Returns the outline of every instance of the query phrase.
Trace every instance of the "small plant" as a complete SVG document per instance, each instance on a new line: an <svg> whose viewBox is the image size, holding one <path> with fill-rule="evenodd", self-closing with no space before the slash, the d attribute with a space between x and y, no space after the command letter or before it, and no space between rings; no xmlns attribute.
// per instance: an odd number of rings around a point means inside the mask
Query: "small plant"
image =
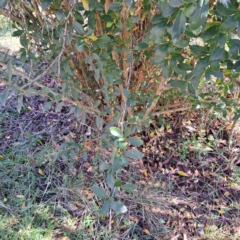
<svg viewBox="0 0 240 240"><path fill-rule="evenodd" d="M121 180L118 175L121 171L122 167L129 165L127 157L136 160L141 159L144 155L143 153L136 149L127 150L127 146L131 145L135 147L142 146L143 142L140 138L136 137L129 137L131 131L128 129L123 133L119 128L115 127L111 127L110 130L111 135L117 138L113 143L113 149L111 161L110 163L102 162L100 165L100 171L104 172L105 170L107 173L107 177L106 181L108 186L110 190L109 194L106 193L103 188L101 188L96 185L93 186L93 191L98 198L104 200L104 202L101 210L104 215L108 214L111 209L118 213L123 213L127 211L126 206L121 202L115 199L119 189L125 190L127 192L132 192L137 187L134 185L129 183L123 184Z"/></svg>

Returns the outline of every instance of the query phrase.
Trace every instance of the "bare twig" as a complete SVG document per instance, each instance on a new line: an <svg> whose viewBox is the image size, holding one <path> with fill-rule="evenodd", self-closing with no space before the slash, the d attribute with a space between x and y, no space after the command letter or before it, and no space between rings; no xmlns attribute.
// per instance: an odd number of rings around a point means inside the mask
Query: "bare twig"
<svg viewBox="0 0 240 240"><path fill-rule="evenodd" d="M156 116L164 114L172 113L180 111L184 111L192 109L191 108L191 106L186 106L188 107L185 107L174 109L162 111L154 113L152 114Z"/></svg>
<svg viewBox="0 0 240 240"><path fill-rule="evenodd" d="M143 121L147 120L146 119L155 107L158 101L158 100L159 99L155 98L152 103L150 107L147 110L142 120ZM160 82L157 89L155 96L160 96L163 89L164 89L165 80L166 79L162 78L161 77Z"/></svg>
<svg viewBox="0 0 240 240"><path fill-rule="evenodd" d="M55 64L61 57L63 53L63 48L57 57L56 57L46 70L35 78L31 80L31 81L26 84L22 86L22 89L24 89L29 86L30 86L40 79L45 76L48 72Z"/></svg>
<svg viewBox="0 0 240 240"><path fill-rule="evenodd" d="M22 27L24 25L23 21L21 19L10 13L9 12L8 10L4 9L0 9L0 15L4 15L5 17L9 18L13 21L18 22Z"/></svg>

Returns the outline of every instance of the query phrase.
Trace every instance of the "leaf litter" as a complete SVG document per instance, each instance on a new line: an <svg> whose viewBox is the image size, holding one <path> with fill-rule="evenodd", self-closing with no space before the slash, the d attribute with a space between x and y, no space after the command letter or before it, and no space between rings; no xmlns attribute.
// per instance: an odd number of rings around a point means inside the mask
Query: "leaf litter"
<svg viewBox="0 0 240 240"><path fill-rule="evenodd" d="M234 171L240 167L239 159L240 151L239 126L237 129L231 149L228 144L228 129L223 121L216 118L208 126L203 129L198 112L193 112L185 118L180 114L173 115L164 117L168 127L163 128L156 123L144 132L138 136L145 143L136 148L146 154L140 161L129 159L130 166L125 168L119 177L123 183L133 183L138 187L131 194L121 189L120 198L129 209L122 219L128 220L128 224L124 223L118 216L112 216L112 223L116 239L132 239L136 236L146 239L207 239L207 233L214 235L220 239L230 239L240 235L239 225L240 219L240 183L239 176ZM43 111L40 106L47 100L41 97L23 98L27 109L19 114L15 109L17 98L12 97L7 102L6 107L0 106L3 115L1 119L0 152L3 157L9 152L36 152L40 150L42 143L51 143L56 151L61 150L61 145L70 142L83 142L82 146L75 158L74 164L64 161L63 155L59 155L55 163L59 169L54 180L59 182L67 168L72 174L73 178L78 178L79 174L83 176L82 181L87 182L83 189L70 194L67 202L58 196L54 201L59 201L63 207L71 214L81 220L86 217L88 213L92 212L93 205L101 207L103 201L96 201L90 187L101 182L101 188L108 191L98 168L99 161L96 162L96 156L100 156L107 163L111 156L110 152L98 147L97 142L99 138L98 133L90 135L84 134L89 132L89 126L94 129L94 122L89 119L83 124L70 113L68 106L56 112L54 106L47 111ZM47 178L50 173L49 163L40 163L35 159L31 159L30 164L36 175L39 174L43 178ZM97 223L96 217L92 220L96 229L100 229L109 225L107 216ZM41 191L46 191L46 182L40 180L38 187ZM88 154L87 161L82 160L84 152ZM38 201L49 201L53 195L47 197ZM35 139L39 136L39 141L34 141L29 145L30 139ZM48 187L54 191L54 183ZM74 188L66 191L74 192ZM88 201L93 201L90 205Z"/></svg>

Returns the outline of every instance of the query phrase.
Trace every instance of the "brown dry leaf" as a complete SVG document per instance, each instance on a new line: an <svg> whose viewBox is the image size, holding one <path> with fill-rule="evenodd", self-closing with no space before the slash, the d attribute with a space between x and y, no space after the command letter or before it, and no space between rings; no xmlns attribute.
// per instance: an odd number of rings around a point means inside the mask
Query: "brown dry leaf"
<svg viewBox="0 0 240 240"><path fill-rule="evenodd" d="M228 192L227 190L224 194L224 196L229 196L230 194L229 190Z"/></svg>
<svg viewBox="0 0 240 240"><path fill-rule="evenodd" d="M228 125L227 125L225 129L226 130L231 130L233 125L233 123L232 123Z"/></svg>
<svg viewBox="0 0 240 240"><path fill-rule="evenodd" d="M134 222L138 222L139 219L137 217L133 216L129 216L129 219Z"/></svg>
<svg viewBox="0 0 240 240"><path fill-rule="evenodd" d="M85 142L84 145L86 149L87 147L87 150L91 151L91 142Z"/></svg>
<svg viewBox="0 0 240 240"><path fill-rule="evenodd" d="M88 168L92 165L88 162L85 162L83 165L84 167Z"/></svg>
<svg viewBox="0 0 240 240"><path fill-rule="evenodd" d="M151 235L148 229L144 229L143 232L147 235Z"/></svg>
<svg viewBox="0 0 240 240"><path fill-rule="evenodd" d="M87 170L87 172L92 172L93 170L93 166L90 166Z"/></svg>
<svg viewBox="0 0 240 240"><path fill-rule="evenodd" d="M155 132L153 130L150 134L150 136L152 139L155 135Z"/></svg>
<svg viewBox="0 0 240 240"><path fill-rule="evenodd" d="M105 7L104 5L105 9L105 10L106 15L109 9L110 4L110 0L106 0L105 3Z"/></svg>

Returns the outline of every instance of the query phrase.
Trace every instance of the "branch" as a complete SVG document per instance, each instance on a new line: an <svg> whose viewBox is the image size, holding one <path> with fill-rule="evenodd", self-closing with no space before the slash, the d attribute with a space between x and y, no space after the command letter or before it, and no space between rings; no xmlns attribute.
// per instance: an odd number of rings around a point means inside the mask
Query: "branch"
<svg viewBox="0 0 240 240"><path fill-rule="evenodd" d="M21 19L10 13L8 10L4 9L0 9L0 15L4 15L6 17L11 19L12 21L17 22L22 26L24 25L24 24Z"/></svg>
<svg viewBox="0 0 240 240"><path fill-rule="evenodd" d="M59 100L70 103L73 105L78 106L85 109L86 110L97 113L99 112L98 110L87 106L85 106L79 102L74 101L68 98L63 98ZM33 82L33 81L29 76L22 72L14 68L12 68L12 73L16 75L20 76L30 81L35 85L41 88L44 88L45 86L37 82ZM4 84L16 89L24 94L25 93L29 93L29 92L25 90L7 82L3 80L0 81L4 83ZM86 98L88 102L92 103L92 101L93 101L91 97L81 91L82 90L77 89L78 92L82 94ZM55 96L59 94L57 93L52 90L48 88L49 93L51 93ZM0 62L0 67L1 65L4 69L7 68L7 64ZM42 96L45 97L50 98L47 94L37 93L37 94Z"/></svg>
<svg viewBox="0 0 240 240"><path fill-rule="evenodd" d="M189 107L185 107L169 110L162 111L158 112L152 114L156 116L157 116L165 114L172 113L180 111L184 111L192 109L191 108L191 106L187 106Z"/></svg>
<svg viewBox="0 0 240 240"><path fill-rule="evenodd" d="M29 86L33 84L40 79L45 76L48 72L55 64L59 59L60 58L61 58L63 52L63 48L57 57L56 57L46 70L39 75L35 78L30 81L28 81L30 82L22 86L22 89L24 89Z"/></svg>
<svg viewBox="0 0 240 240"><path fill-rule="evenodd" d="M147 110L142 120L143 121L145 121L147 117L148 117L151 112L155 107L158 101L159 100L155 98L152 103L150 107ZM162 91L164 88L165 79L163 78L161 78L160 81L159 85L156 92L155 96L160 96Z"/></svg>

